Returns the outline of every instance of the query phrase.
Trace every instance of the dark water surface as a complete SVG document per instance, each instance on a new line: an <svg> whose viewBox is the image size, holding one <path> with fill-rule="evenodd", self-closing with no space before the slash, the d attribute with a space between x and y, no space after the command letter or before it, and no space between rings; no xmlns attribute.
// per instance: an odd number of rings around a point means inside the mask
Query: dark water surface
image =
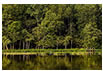
<svg viewBox="0 0 103 71"><path fill-rule="evenodd" d="M5 70L101 70L102 68L102 56L100 55L73 55L65 54L64 56L60 56L48 55L44 56L34 55L1 55L3 56L2 63L2 69Z"/></svg>

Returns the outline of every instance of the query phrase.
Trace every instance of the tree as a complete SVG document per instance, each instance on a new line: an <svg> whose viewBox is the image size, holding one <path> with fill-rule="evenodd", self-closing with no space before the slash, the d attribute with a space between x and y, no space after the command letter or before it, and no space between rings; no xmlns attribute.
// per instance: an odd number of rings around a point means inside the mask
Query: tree
<svg viewBox="0 0 103 71"><path fill-rule="evenodd" d="M69 44L72 37L70 36L65 36L64 41L64 45L66 50L67 48L68 43Z"/></svg>
<svg viewBox="0 0 103 71"><path fill-rule="evenodd" d="M56 48L57 46L56 50L57 48L58 50L59 46L63 45L63 37L61 36L55 36L56 38Z"/></svg>
<svg viewBox="0 0 103 71"><path fill-rule="evenodd" d="M96 23L89 22L91 23L87 24L86 25L82 32L83 36L84 43L83 41L84 45L82 45L86 48L98 48L100 43L98 43L98 40L102 39L101 38L101 31L98 29L97 28Z"/></svg>
<svg viewBox="0 0 103 71"><path fill-rule="evenodd" d="M13 50L14 48L14 44L18 39L19 41L19 37L20 31L19 31L21 28L21 22L19 21L15 21L9 25L8 26L8 30L7 30L9 35L7 36L11 39L13 46Z"/></svg>
<svg viewBox="0 0 103 71"><path fill-rule="evenodd" d="M12 42L5 36L2 37L3 46L4 50L6 48L8 51L8 44L10 44Z"/></svg>
<svg viewBox="0 0 103 71"><path fill-rule="evenodd" d="M45 36L38 42L37 41L37 46L42 47L44 48L42 49L47 48L51 48L55 47L56 43L55 45L56 42L53 35L49 35L49 34Z"/></svg>
<svg viewBox="0 0 103 71"><path fill-rule="evenodd" d="M2 9L2 36L4 36L5 40L10 40L10 43L7 44L7 46L13 49L18 49L18 46L20 49L36 48L40 48L38 47L45 48L54 48L58 49L62 47L62 46L66 46L64 47L67 48L67 46L71 46L71 48L80 48L87 47L85 48L97 46L95 47L97 48L101 47L102 43L101 35L102 29L102 7L100 4L96 4L86 5L88 4L74 5L72 4L68 5L64 4L60 4L56 5L56 4L51 5L45 4L30 4L32 5L26 4L28 5L23 4L19 5L17 4L11 5L13 4L3 4ZM3 46L5 42L4 40L3 44Z"/></svg>

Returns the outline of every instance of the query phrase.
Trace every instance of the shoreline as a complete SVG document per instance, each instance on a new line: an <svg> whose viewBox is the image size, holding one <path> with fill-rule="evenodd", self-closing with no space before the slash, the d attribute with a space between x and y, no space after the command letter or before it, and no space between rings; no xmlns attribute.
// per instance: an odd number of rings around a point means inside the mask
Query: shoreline
<svg viewBox="0 0 103 71"><path fill-rule="evenodd" d="M96 49L92 50L88 49L89 50L83 49L19 49L15 50L17 49L13 49L11 50L2 50L2 54L5 55L51 55L49 54L56 55L62 55L67 54L76 55L80 55L84 54L82 55L87 54L97 54L101 55L102 54L102 50L100 49Z"/></svg>

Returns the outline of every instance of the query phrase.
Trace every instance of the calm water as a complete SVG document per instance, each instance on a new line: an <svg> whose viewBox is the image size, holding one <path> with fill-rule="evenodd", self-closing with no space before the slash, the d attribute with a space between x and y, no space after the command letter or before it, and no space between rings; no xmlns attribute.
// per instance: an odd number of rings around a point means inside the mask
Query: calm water
<svg viewBox="0 0 103 71"><path fill-rule="evenodd" d="M3 56L2 63L2 69L5 70L22 70L20 69L25 70L101 70L102 68L102 56L100 55L72 55L66 54L62 56L46 55L47 56L34 55L7 55L9 56L5 55L1 55Z"/></svg>

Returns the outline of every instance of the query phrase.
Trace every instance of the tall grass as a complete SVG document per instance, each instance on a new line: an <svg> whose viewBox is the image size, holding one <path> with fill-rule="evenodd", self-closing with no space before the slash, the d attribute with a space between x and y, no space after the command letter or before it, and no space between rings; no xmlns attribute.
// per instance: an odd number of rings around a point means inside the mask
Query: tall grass
<svg viewBox="0 0 103 71"><path fill-rule="evenodd" d="M2 52L87 52L87 49L82 48L82 49L75 48L73 49L12 49L6 50L2 50ZM95 52L101 52L103 50L99 49L94 49Z"/></svg>

